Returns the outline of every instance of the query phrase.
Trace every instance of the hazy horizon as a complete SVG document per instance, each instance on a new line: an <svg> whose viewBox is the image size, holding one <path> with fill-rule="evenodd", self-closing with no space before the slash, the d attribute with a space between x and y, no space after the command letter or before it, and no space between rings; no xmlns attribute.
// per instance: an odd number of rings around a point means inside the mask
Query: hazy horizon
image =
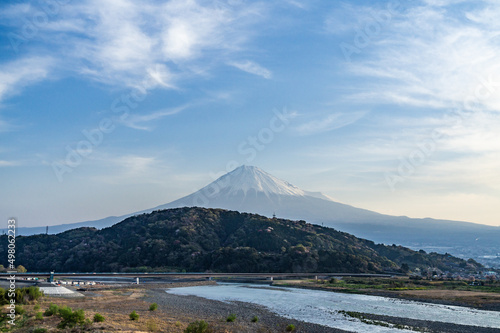
<svg viewBox="0 0 500 333"><path fill-rule="evenodd" d="M490 1L367 1L345 2L283 0L274 2L220 1L149 1L139 4L127 0L94 2L90 0L79 2L4 1L0 6L0 183L0 214L6 225L8 217L17 217L20 227L56 225L123 215L164 204L193 193L239 165L254 165L302 189L321 192L339 202L385 214L418 218L428 217L500 226L497 208L500 204L500 74L499 5Z"/></svg>
<svg viewBox="0 0 500 333"><path fill-rule="evenodd" d="M194 197L188 200L189 204L176 205L176 207L193 206L198 206L196 203L202 204L206 200L211 200L216 198L219 191L224 191L225 194L227 190L234 192L242 190L246 192L245 188L263 192L261 193L273 193L276 195L284 195L283 191L292 191L296 193L289 193L288 195L297 196L305 195L308 196L312 193L319 194L324 194L320 192L310 191L306 189L298 188L282 179L277 178L263 170L255 166L245 165L241 165L237 169L244 168L257 169L268 176L274 177L274 181L284 181L285 184L265 184L260 185L251 180L247 183L242 183L240 178L237 183L230 183L225 177L230 174L233 175L236 169L233 170L218 178L214 181L199 189L199 190L177 199L181 199L185 197L190 198L194 193ZM103 218L113 217L117 217L122 215L126 216L133 213L139 213L153 209L165 209L160 207L162 204L150 207L146 207L142 210L133 212L129 211L125 213L96 218L95 220L99 220ZM207 201L206 204L199 207L210 207L233 210L250 213L254 213L271 217L271 214L265 214L254 211L255 207L249 210L240 210L233 208L215 206ZM46 227L83 222L89 222L84 220L65 223L57 223L42 225L36 225L33 227ZM315 197L325 200L337 202L331 197L319 195ZM280 218L288 219L291 217L281 216L279 213L275 215ZM260 179L256 178L257 182L263 181L266 182L266 179ZM317 223L317 221L311 221L307 218L308 222ZM265 187L260 189L255 185ZM457 221L464 222L475 223L470 221ZM17 227L25 227L22 224ZM416 217L419 218L429 218L427 217ZM277 185L281 187L273 188ZM229 202L225 205L231 205ZM363 207L354 207L358 209ZM248 175L243 176L248 178ZM244 196L248 195L245 192ZM406 217L415 218L411 216ZM375 211L373 212L380 213Z"/></svg>

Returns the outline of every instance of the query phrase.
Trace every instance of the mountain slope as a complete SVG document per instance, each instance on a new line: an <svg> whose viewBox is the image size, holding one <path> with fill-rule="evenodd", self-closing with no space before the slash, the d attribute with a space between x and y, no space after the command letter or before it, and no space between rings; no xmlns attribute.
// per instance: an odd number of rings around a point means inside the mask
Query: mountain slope
<svg viewBox="0 0 500 333"><path fill-rule="evenodd" d="M31 271L119 272L157 269L168 270L243 272L397 272L407 265L409 269L455 271L464 272L482 270L482 266L472 261L465 261L448 255L430 254L410 250L402 247L377 245L370 241L358 238L346 233L300 221L293 221L275 218L271 219L257 215L217 209L191 208L178 208L134 216L106 229L81 228L54 235L19 236L16 241L17 246L16 259ZM7 261L7 236L0 236L0 259Z"/></svg>
<svg viewBox="0 0 500 333"><path fill-rule="evenodd" d="M448 252L463 258L473 258L481 262L500 267L500 228L465 222L429 219L414 219L402 216L390 216L336 202L321 193L305 191L287 182L277 178L256 167L250 166L241 166L194 193L169 203L150 209L117 217L110 217L105 219L50 227L49 232L54 233L82 226L104 228L133 215L150 212L154 210L182 207L191 207L220 208L255 213L270 217L274 214L279 217L306 221L332 227L376 242L388 244L400 244L416 249L424 249L429 251ZM26 235L45 232L45 228L17 228L18 234Z"/></svg>
<svg viewBox="0 0 500 333"><path fill-rule="evenodd" d="M221 208L261 214L267 216L275 215L286 218L312 220L316 222L319 220L362 221L379 218L381 214L335 202L322 193L305 191L285 181L279 179L254 166L241 166L198 191L192 194L167 204L154 207L160 209L188 206L194 206L210 208Z"/></svg>
<svg viewBox="0 0 500 333"><path fill-rule="evenodd" d="M400 244L417 249L423 248L434 251L447 252L466 258L470 257L488 262L481 257L489 255L493 257L500 252L500 227L495 227L465 222L429 219L414 219L403 216L390 216L336 202L323 194L305 191L272 176L257 167L243 166L227 174L197 192L167 204L156 207L158 209L192 206L229 209L271 216L275 214L280 217L291 219L302 219L310 222L332 227L377 242L388 244ZM490 263L500 265L500 259Z"/></svg>

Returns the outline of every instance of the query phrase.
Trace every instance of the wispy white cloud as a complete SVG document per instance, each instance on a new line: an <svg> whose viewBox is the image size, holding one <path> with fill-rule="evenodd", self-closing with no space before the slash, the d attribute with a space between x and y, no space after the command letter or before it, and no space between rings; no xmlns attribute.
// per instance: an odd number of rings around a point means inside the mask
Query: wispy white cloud
<svg viewBox="0 0 500 333"><path fill-rule="evenodd" d="M149 169L155 163L156 159L153 157L136 156L132 155L129 155L118 158L115 162L120 165L125 169L127 173L135 175L138 174L143 173Z"/></svg>
<svg viewBox="0 0 500 333"><path fill-rule="evenodd" d="M0 65L0 107L4 100L10 96L15 95L20 93L24 87L28 86L46 79L53 63L52 59L47 57L28 57L8 62ZM0 133L14 130L19 127L0 116Z"/></svg>
<svg viewBox="0 0 500 333"><path fill-rule="evenodd" d="M307 122L295 127L294 130L300 135L310 135L317 134L325 132L330 131L344 127L354 123L365 116L367 112L360 111L358 112L350 112L342 113L340 112L331 114L324 118L318 120L314 120Z"/></svg>
<svg viewBox="0 0 500 333"><path fill-rule="evenodd" d="M0 160L0 167L9 167L18 166L22 164L20 161L14 161Z"/></svg>
<svg viewBox="0 0 500 333"><path fill-rule="evenodd" d="M248 73L256 75L261 76L266 79L271 79L272 77L272 72L269 70L254 62L247 60L246 61L238 62L232 62L228 64Z"/></svg>
<svg viewBox="0 0 500 333"><path fill-rule="evenodd" d="M480 11L470 10L466 15L474 17L475 21L463 19L454 12L455 8L449 6L457 1L432 1L433 5L417 6L413 7L404 12L394 16L390 24L383 27L378 37L369 39L369 45L361 50L367 55L354 61L347 67L350 72L361 77L369 78L368 83L360 86L360 94L351 97L356 98L363 98L369 102L392 103L411 106L426 106L434 108L450 107L463 102L465 97L473 95L482 80L500 80L500 68L497 57L500 51L500 44L497 37L500 33L498 26L485 26L479 23L484 19L488 19L490 11ZM500 94L492 94L486 98L481 98L480 103L487 109L500 109Z"/></svg>
<svg viewBox="0 0 500 333"><path fill-rule="evenodd" d="M4 120L0 118L0 133L12 131L15 127L15 126L7 121Z"/></svg>
<svg viewBox="0 0 500 333"><path fill-rule="evenodd" d="M367 21L374 21L373 13L375 12L375 8L364 6L357 6L350 3L343 2L335 6L331 12L325 18L323 26L324 32L336 35L354 31L364 26Z"/></svg>
<svg viewBox="0 0 500 333"><path fill-rule="evenodd" d="M198 57L203 50L215 49L222 50L229 50L238 48L242 40L237 36L231 34L236 32L239 23L235 21L236 17L243 13L236 7L229 4L220 3L213 5L204 6L196 1L176 1L167 2L163 8L163 17L164 23L161 34L162 42L162 50L165 57L175 62L181 62Z"/></svg>
<svg viewBox="0 0 500 333"><path fill-rule="evenodd" d="M0 66L0 102L10 95L18 94L23 88L47 78L48 74L53 63L53 59L46 57L27 57L1 64Z"/></svg>
<svg viewBox="0 0 500 333"><path fill-rule="evenodd" d="M431 6L438 6L436 7L452 5L461 3L466 2L468 1L466 0L423 0L424 3Z"/></svg>
<svg viewBox="0 0 500 333"><path fill-rule="evenodd" d="M211 3L193 0L173 0L166 2L151 1L138 3L130 0L88 0L79 2L73 2L58 8L58 13L49 17L48 23L37 26L37 36L48 42L44 48L37 44L37 52L57 59L57 68L84 75L93 80L116 86L136 86L148 77L150 69L161 65L165 67L165 75L157 82L159 87L174 87L176 82L184 78L202 74L216 63L217 58L222 63L227 62L235 54L245 49L246 43L252 36L251 26L265 17L266 6L259 3L245 4L232 1L219 1ZM21 32L24 25L23 17L30 17L41 10L34 5L7 5L2 8L3 13L0 17L16 32ZM29 50L32 46L28 41L22 46ZM212 57L215 52L219 57Z"/></svg>
<svg viewBox="0 0 500 333"><path fill-rule="evenodd" d="M184 105L184 106L155 111L147 114L135 114L128 117L123 121L122 121L125 126L136 129L143 130L151 130L152 126L147 124L153 121L155 121L165 117L174 115L179 113L183 111L189 107L189 105Z"/></svg>
<svg viewBox="0 0 500 333"><path fill-rule="evenodd" d="M500 5L491 1L464 1L428 0L411 6L406 6L393 14L390 21L380 26L379 33L367 39L367 43L344 67L346 73L352 74L359 79L355 93L347 95L346 101L363 105L388 105L392 111L385 123L378 119L380 127L362 135L365 142L372 142L364 148L362 143L351 143L351 151L363 152L363 156L380 161L387 171L396 170L403 159L409 156L436 131L443 135L435 142L435 149L408 179L404 186L419 186L429 191L438 186L453 192L453 183L456 191L464 193L486 186L488 176L493 183L497 177L491 173L496 167L493 156L499 157L500 147L495 139L500 130L500 67L498 63L500 27L496 19L500 13ZM367 21L377 22L370 13L379 10L374 7L360 7L360 20L351 25L351 31L364 28ZM481 177L481 166L488 168L487 177ZM338 13L330 19L346 23ZM396 141L392 140L389 133L398 137ZM349 154L349 149L344 149L345 154Z"/></svg>
<svg viewBox="0 0 500 333"><path fill-rule="evenodd" d="M500 189L500 176L497 171L500 167L500 153L497 151L485 153L479 152L476 154L462 154L453 159L449 159L443 160L438 163L431 163L426 166L426 172L417 174L412 182L426 188L432 193L433 184L439 184L439 187L444 188L449 192L455 192L484 193L497 194Z"/></svg>
<svg viewBox="0 0 500 333"><path fill-rule="evenodd" d="M102 152L93 157L89 162L89 167L97 167L102 171L91 177L95 181L113 185L148 184L158 184L163 183L163 175L168 174L170 166L160 154L138 154L134 153L124 154L118 154L110 152ZM166 178L164 182L169 182Z"/></svg>
<svg viewBox="0 0 500 333"><path fill-rule="evenodd" d="M309 3L304 2L295 0L285 0L286 3L294 7L305 10L309 8L308 7Z"/></svg>

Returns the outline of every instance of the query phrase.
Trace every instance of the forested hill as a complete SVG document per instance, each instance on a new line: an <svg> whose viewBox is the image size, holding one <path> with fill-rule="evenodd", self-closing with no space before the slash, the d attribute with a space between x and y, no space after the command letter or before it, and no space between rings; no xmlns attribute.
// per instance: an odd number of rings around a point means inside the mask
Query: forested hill
<svg viewBox="0 0 500 333"><path fill-rule="evenodd" d="M259 272L399 272L419 268L425 270L438 268L443 271L481 270L481 266L472 260L466 261L447 255L412 251L404 247L379 245L333 229L310 224L303 221L293 221L218 209L190 208L179 208L159 211L128 218L114 226L101 230L90 228L79 228L55 235L19 236L16 241L16 262L23 265L30 271L119 272L128 271L172 271ZM1 236L0 259L7 260L7 236Z"/></svg>

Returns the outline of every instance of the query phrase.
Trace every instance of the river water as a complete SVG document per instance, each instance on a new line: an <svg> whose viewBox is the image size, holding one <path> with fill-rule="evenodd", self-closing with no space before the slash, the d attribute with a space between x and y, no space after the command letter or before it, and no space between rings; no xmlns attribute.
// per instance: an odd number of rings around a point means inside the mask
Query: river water
<svg viewBox="0 0 500 333"><path fill-rule="evenodd" d="M398 317L494 328L500 328L500 312L478 310L456 306L441 305L374 296L337 293L324 291L279 287L260 286L249 284L235 284L221 283L217 285L175 288L169 289L167 293L179 295L191 295L213 300L226 302L235 301L247 302L263 306L275 313L284 317L346 330L356 332L403 332L404 330L389 328L366 324L354 318L347 318L336 311L340 310L360 312Z"/></svg>

